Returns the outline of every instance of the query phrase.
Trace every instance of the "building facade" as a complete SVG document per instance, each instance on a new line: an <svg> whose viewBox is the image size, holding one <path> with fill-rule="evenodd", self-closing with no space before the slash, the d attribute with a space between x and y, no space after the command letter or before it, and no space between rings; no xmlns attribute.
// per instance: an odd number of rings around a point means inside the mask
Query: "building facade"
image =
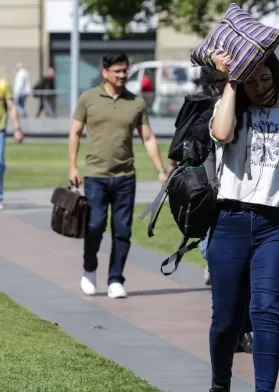
<svg viewBox="0 0 279 392"><path fill-rule="evenodd" d="M47 57L48 53L48 43L46 30L44 20L44 13L43 0L1 0L0 5L0 50L1 54L0 69L0 75L7 78L12 83L15 72L15 67L18 62L22 62L30 72L32 82L36 81L45 65L48 61Z"/></svg>
<svg viewBox="0 0 279 392"><path fill-rule="evenodd" d="M72 26L72 0L0 0L0 49L1 53L0 70L0 76L7 78L11 84L13 84L17 62L23 63L30 73L32 86L34 85L45 71L48 65L53 65L56 69L56 87L64 91L70 89L70 42ZM79 27L81 41L80 48L80 91L89 88L100 75L100 57L108 51L126 51L133 61L153 60L155 56L156 32L145 34L145 28L135 28L132 36L119 40L104 40L105 25L94 22L90 16L83 17L81 11ZM68 104L69 93L59 95L57 100L58 108ZM37 108L37 100L29 98L27 109L32 116Z"/></svg>

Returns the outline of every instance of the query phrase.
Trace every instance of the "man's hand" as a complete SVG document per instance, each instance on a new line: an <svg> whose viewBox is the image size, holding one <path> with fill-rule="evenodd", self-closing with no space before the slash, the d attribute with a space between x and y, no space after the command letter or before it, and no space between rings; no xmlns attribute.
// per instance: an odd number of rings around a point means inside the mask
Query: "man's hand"
<svg viewBox="0 0 279 392"><path fill-rule="evenodd" d="M158 179L161 184L164 184L166 181L168 176L167 175L165 172L160 172L158 175Z"/></svg>
<svg viewBox="0 0 279 392"><path fill-rule="evenodd" d="M22 132L21 128L17 128L14 133L14 139L18 144L22 143L22 142L24 138L23 132Z"/></svg>
<svg viewBox="0 0 279 392"><path fill-rule="evenodd" d="M76 186L80 185L81 181L81 179L77 168L70 168L69 173L69 180L70 184Z"/></svg>

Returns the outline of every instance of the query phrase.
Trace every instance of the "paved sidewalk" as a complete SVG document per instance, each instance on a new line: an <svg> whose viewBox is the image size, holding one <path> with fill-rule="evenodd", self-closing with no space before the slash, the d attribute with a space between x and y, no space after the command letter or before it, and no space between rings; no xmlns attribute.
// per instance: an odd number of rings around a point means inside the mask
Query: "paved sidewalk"
<svg viewBox="0 0 279 392"><path fill-rule="evenodd" d="M113 300L108 298L106 281L110 246L110 238L106 234L99 257L98 282L98 295L92 298L84 297L80 290L82 241L65 238L54 233L49 228L50 213L49 202L50 190L7 193L7 209L0 219L0 236L1 240L0 261L0 290L6 293L19 303L29 308L41 317L54 322L77 339L122 365L127 367L163 390L173 392L205 392L209 390L210 378L208 335L211 312L210 292L203 284L202 269L187 263L181 263L178 272L169 278L164 277L160 272L160 264L164 256L135 245L132 246L125 273L127 280L126 287L129 293L128 300ZM245 392L252 392L253 375L251 355L237 354L235 358L233 387L232 391ZM158 183L139 184L137 200L149 201L148 197L152 199L160 187ZM27 208L16 208L21 202Z"/></svg>

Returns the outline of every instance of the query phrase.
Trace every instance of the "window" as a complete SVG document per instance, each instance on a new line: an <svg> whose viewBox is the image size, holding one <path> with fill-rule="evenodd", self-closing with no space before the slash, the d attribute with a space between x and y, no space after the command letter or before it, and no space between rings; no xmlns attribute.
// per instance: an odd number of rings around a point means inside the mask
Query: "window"
<svg viewBox="0 0 279 392"><path fill-rule="evenodd" d="M130 75L128 79L130 81L138 81L139 75L139 70L135 71L132 75L131 73L131 77Z"/></svg>
<svg viewBox="0 0 279 392"><path fill-rule="evenodd" d="M164 66L163 71L163 75L162 77L163 81L168 82L172 82L183 83L187 82L187 75L186 68L179 66L172 65L170 66Z"/></svg>

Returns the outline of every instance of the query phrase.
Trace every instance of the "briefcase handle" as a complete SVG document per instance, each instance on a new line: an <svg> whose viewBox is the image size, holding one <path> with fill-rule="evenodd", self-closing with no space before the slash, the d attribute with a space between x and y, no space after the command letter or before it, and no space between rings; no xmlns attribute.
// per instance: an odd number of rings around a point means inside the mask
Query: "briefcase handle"
<svg viewBox="0 0 279 392"><path fill-rule="evenodd" d="M68 187L68 189L73 191L75 192L79 191L79 185L80 185L77 181L74 185L72 182L69 182Z"/></svg>

